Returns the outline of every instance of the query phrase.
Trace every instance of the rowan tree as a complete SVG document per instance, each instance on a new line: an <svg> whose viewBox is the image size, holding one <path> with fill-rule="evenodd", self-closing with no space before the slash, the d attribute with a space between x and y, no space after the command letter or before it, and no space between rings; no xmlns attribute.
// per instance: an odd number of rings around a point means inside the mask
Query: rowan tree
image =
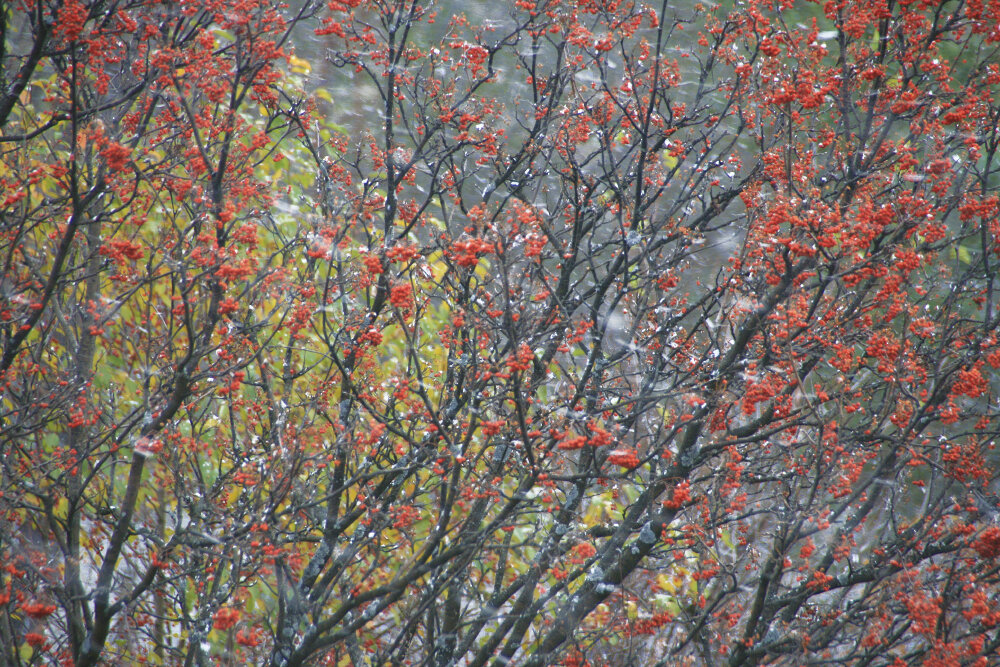
<svg viewBox="0 0 1000 667"><path fill-rule="evenodd" d="M1000 654L998 432L1000 205L1000 4L997 0L683 3L612 0L532 0L474 5L416 0L304 0L276 7L260 0L16 0L0 10L0 556L0 661L10 664L533 665L995 665Z"/></svg>

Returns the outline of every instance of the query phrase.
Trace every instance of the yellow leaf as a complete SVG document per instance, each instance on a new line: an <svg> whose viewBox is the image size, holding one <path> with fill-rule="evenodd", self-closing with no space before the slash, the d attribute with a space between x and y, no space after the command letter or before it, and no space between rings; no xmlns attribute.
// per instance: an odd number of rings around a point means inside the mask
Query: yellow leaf
<svg viewBox="0 0 1000 667"><path fill-rule="evenodd" d="M60 497L53 509L54 516L60 519L65 519L68 515L68 506L69 508L68 500L64 497Z"/></svg>
<svg viewBox="0 0 1000 667"><path fill-rule="evenodd" d="M490 268L490 264L487 260L480 258L474 271L475 275L483 281L488 281L491 274Z"/></svg>
<svg viewBox="0 0 1000 667"><path fill-rule="evenodd" d="M677 592L677 586L674 582L674 578L665 574L662 574L657 577L657 583L660 588L671 596L676 596Z"/></svg>
<svg viewBox="0 0 1000 667"><path fill-rule="evenodd" d="M964 264L972 264L973 262L972 255L968 248L960 245L956 247L956 255L959 260Z"/></svg>
<svg viewBox="0 0 1000 667"><path fill-rule="evenodd" d="M431 269L433 279L437 281L441 280L448 271L448 266L444 259L443 252L439 250L434 252L427 256L427 262Z"/></svg>
<svg viewBox="0 0 1000 667"><path fill-rule="evenodd" d="M292 67L292 71L301 74L307 74L311 72L311 66L309 62L296 56L293 55L289 57L289 62Z"/></svg>

